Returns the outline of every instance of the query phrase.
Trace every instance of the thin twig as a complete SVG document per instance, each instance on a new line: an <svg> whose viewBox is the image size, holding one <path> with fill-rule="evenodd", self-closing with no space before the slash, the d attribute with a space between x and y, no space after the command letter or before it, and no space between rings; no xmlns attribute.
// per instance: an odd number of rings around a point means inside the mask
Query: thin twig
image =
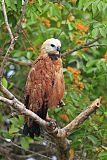
<svg viewBox="0 0 107 160"><path fill-rule="evenodd" d="M14 147L19 148L20 150L24 150L24 148L10 140L10 141L8 141L6 139L0 136L0 138L2 141L5 142L5 144L7 144L7 146L5 147L7 149L7 154L9 152L10 149L12 153L12 150ZM34 156L37 155L41 157L47 158L49 159L52 160L53 159L44 155L43 155L43 153L46 154L46 150L43 150L43 151L38 151L38 152L35 152L29 149L26 149L25 152L31 153L33 157ZM30 155L24 155L25 156L19 155L18 157L16 154L14 155L19 158L23 157L23 158L28 158L28 156L30 156ZM1 146L2 148L4 148L4 145ZM7 143L6 142L7 142ZM13 146L13 147L12 147ZM0 148L1 149L1 148ZM48 148L47 148L48 149ZM48 151L49 152L49 151Z"/></svg>
<svg viewBox="0 0 107 160"><path fill-rule="evenodd" d="M22 8L22 11L21 16L17 24L17 33L20 33L21 25L22 22L24 17L27 5L28 1L29 0L25 0L24 4Z"/></svg>
<svg viewBox="0 0 107 160"><path fill-rule="evenodd" d="M12 41L13 38L13 35L10 27L8 21L6 10L5 4L4 0L2 0L2 7L5 21L7 29L8 29L8 32Z"/></svg>
<svg viewBox="0 0 107 160"><path fill-rule="evenodd" d="M67 56L76 51L80 50L84 48L88 48L95 47L95 44L94 46L90 44L93 44L98 41L102 38L102 36L98 36L100 37L97 37L93 40L89 42L87 42L83 44L82 45L77 47L73 49L71 49L68 51L64 52L61 56L63 57ZM96 46L98 46L97 44Z"/></svg>
<svg viewBox="0 0 107 160"><path fill-rule="evenodd" d="M11 43L7 51L1 64L0 71L0 82L3 75L4 71L4 66L6 63L9 57L11 52L14 50L14 46L16 41L18 37L17 35L16 37L11 40Z"/></svg>
<svg viewBox="0 0 107 160"><path fill-rule="evenodd" d="M0 69L0 82L3 76L4 71L4 67L6 63L7 62L11 52L14 50L14 46L16 41L18 38L18 33L20 32L16 33L15 33L14 37L13 35L9 25L7 16L6 9L5 5L4 0L2 0L2 5L5 21L5 22L7 26L8 31L11 38L10 46L9 47L5 55L2 63ZM25 13L27 2L28 4L28 0L26 0L23 7L22 8L22 13L21 17L18 22L18 28L17 26L19 32L20 29L20 26Z"/></svg>
<svg viewBox="0 0 107 160"><path fill-rule="evenodd" d="M25 34L23 30L22 29L22 33L24 37L25 39L26 37L26 39L31 47L32 47L35 53L37 53L38 56L39 54L39 53L37 49L33 47L33 45L31 40L29 40L29 38L26 33Z"/></svg>
<svg viewBox="0 0 107 160"><path fill-rule="evenodd" d="M93 45L89 45L88 48L95 47L99 47L103 46L107 47L107 44L97 44Z"/></svg>
<svg viewBox="0 0 107 160"><path fill-rule="evenodd" d="M15 64L21 65L27 67L29 66L30 68L32 65L32 63L30 62L25 62L19 61L15 59L11 58L8 58L8 62L9 61ZM3 56L1 57L0 58L2 60L5 58Z"/></svg>

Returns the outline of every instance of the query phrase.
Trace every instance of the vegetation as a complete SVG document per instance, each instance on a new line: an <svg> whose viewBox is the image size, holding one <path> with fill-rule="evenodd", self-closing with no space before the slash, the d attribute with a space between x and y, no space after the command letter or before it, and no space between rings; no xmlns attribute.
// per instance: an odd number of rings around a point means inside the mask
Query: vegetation
<svg viewBox="0 0 107 160"><path fill-rule="evenodd" d="M71 159L78 158L76 159L89 160L106 160L107 156L107 0L64 0L60 1L36 0L28 0L25 16L22 20L20 29L18 26L18 21L22 15L22 11L21 9L24 3L24 0L5 0L7 14L10 27L12 31L13 35L20 34L16 42L14 49L11 53L9 58L5 65L4 74L2 80L2 84L9 90L22 102L24 102L24 89L31 62L37 58L40 52L40 45L47 39L53 37L60 39L62 44L62 55L64 70L63 68L66 87L64 100L65 104L64 108L56 108L49 111L49 115L54 118L55 118L59 127L63 127L71 121L89 105L92 101L101 96L102 98L102 105L91 117L74 131L68 138L72 141L70 147ZM17 139L15 144L28 151L30 143L34 146L36 140L38 144L43 143L43 137L35 137L35 141L28 137L24 137L21 133L24 121L23 115L16 116L12 116L13 111L11 107L7 109L6 105L0 102L0 144L4 140ZM0 6L0 63L1 63L5 55L10 44L10 39L7 26L5 23L2 6ZM42 157L45 159L49 159L49 157ZM50 150L50 154L50 158L52 154ZM41 155L37 158L40 159Z"/></svg>

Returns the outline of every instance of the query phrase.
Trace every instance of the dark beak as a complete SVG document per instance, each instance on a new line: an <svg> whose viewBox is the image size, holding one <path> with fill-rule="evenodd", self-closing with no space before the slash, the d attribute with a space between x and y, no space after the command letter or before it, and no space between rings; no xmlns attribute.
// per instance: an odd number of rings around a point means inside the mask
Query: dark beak
<svg viewBox="0 0 107 160"><path fill-rule="evenodd" d="M61 52L60 51L60 47L57 47L57 51Z"/></svg>

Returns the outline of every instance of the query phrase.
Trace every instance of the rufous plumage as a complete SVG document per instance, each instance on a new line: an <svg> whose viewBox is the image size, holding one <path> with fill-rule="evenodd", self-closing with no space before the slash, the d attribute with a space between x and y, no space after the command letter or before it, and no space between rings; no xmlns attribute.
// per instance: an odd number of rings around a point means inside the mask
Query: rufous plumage
<svg viewBox="0 0 107 160"><path fill-rule="evenodd" d="M65 89L63 71L62 64L62 60L60 55L60 51L61 43L58 39L51 38L51 39L46 40L43 44L41 48L41 53L39 57L34 61L31 71L29 73L26 84L25 89L25 102L26 108L32 111L42 118L42 119L46 120L47 116L48 108L55 107L59 105L62 105L62 101L64 94L64 87ZM34 137L34 135L39 135L40 133L40 126L32 119L26 116L25 119L25 123L23 132L25 135L29 135L28 134L32 137Z"/></svg>

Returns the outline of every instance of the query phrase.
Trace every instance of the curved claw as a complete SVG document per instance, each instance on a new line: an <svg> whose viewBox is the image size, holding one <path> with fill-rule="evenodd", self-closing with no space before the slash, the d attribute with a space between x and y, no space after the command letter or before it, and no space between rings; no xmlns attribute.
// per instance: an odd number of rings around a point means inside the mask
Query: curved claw
<svg viewBox="0 0 107 160"><path fill-rule="evenodd" d="M49 126L48 127L53 130L54 129L56 128L56 120L55 119L51 119L51 121L49 121Z"/></svg>
<svg viewBox="0 0 107 160"><path fill-rule="evenodd" d="M61 107L61 108L66 105L65 104L63 101L64 100L62 100L58 103L57 107Z"/></svg>

